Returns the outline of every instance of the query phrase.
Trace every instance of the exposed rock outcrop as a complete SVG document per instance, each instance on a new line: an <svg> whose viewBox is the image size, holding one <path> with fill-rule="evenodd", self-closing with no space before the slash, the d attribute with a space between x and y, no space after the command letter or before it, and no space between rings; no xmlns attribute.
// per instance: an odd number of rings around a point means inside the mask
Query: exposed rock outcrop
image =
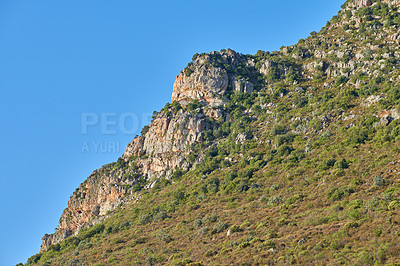
<svg viewBox="0 0 400 266"><path fill-rule="evenodd" d="M162 176L170 176L176 167L188 170L189 165L186 161L185 157L191 150L191 146L196 143L201 142L203 138L203 131L209 129L211 125L208 121L208 117L201 113L195 114L181 110L176 115L162 112L157 115L145 136L141 136L134 139L128 146L123 156L126 160L131 156L139 156L142 154L148 155L138 159L138 165L142 168L144 176L149 180L154 180Z"/></svg>
<svg viewBox="0 0 400 266"><path fill-rule="evenodd" d="M177 76L173 88L173 92L171 102L176 101L185 106L193 99L197 99L204 103L209 104L212 106L220 106L223 102L223 97L227 91L229 83L229 77L225 70L211 66L204 65L197 61L196 64L202 65L200 67L196 67L193 73L189 75L182 72Z"/></svg>
<svg viewBox="0 0 400 266"><path fill-rule="evenodd" d="M50 235L46 234L43 238L43 242L41 248L41 252L47 249L50 244L55 244L76 233L96 216L104 216L110 211L121 205L124 201L123 196L127 200L131 194L127 186L135 184L137 180L130 178L125 178L123 169L117 169L111 164L93 172L81 185L74 193L68 202L67 208L64 210L59 222L59 226L55 233Z"/></svg>
<svg viewBox="0 0 400 266"><path fill-rule="evenodd" d="M222 105L226 99L225 96L229 89L242 92L251 92L255 89L252 82L239 76L235 71L241 65L253 69L256 73L254 60L250 60L244 57L232 50L229 49L220 53L216 52L212 52L209 54L198 55L191 64L177 76L173 88L171 102L176 101L185 106L194 99L198 100L203 104L213 107L217 107ZM268 71L266 68L264 71Z"/></svg>
<svg viewBox="0 0 400 266"><path fill-rule="evenodd" d="M235 88L243 92L251 92L254 88L252 83L243 78L239 80L233 74L230 78L225 69L208 65L204 60L211 59L209 54L195 61L194 73L187 75L183 72L178 76L174 85L174 91L172 99L178 101L184 106L194 99L200 99L201 107L190 112L182 109L178 111L166 108L157 114L145 134L137 137L128 145L124 154L116 164L107 165L96 171L77 189L71 197L60 219L58 228L54 234L46 234L42 240L41 252L46 250L50 245L58 243L68 237L77 234L81 229L92 225L99 221L99 217L105 217L109 211L113 210L127 202L136 198L135 191L131 188L139 183L145 184L145 188L151 187L162 177L170 178L176 168L187 170L191 167L191 163L187 161L187 155L191 152L193 145L203 141L204 131L213 128L212 120L225 117L220 107L224 100L223 96L227 91L230 84ZM233 66L240 60L240 55L230 50L225 53L225 60Z"/></svg>
<svg viewBox="0 0 400 266"><path fill-rule="evenodd" d="M352 0L354 1L349 1L349 2L348 6L351 7L361 8L362 7L367 7L373 5L373 1L371 0ZM400 0L383 0L382 2L386 3L390 5L400 6Z"/></svg>
<svg viewBox="0 0 400 266"><path fill-rule="evenodd" d="M41 252L46 250L51 244L55 244L72 235L77 234L80 229L94 223L94 218L105 215L110 211L135 198L132 187L140 181L148 183L150 188L160 177L170 177L176 168L188 170L191 165L185 157L191 150L192 145L203 140L203 131L210 128L211 124L207 116L201 113L195 114L181 110L175 114L171 112L160 112L151 124L147 133L143 136L136 137L127 147L122 159L116 164L108 165L94 172L72 195L60 219L57 231L53 234L44 236Z"/></svg>

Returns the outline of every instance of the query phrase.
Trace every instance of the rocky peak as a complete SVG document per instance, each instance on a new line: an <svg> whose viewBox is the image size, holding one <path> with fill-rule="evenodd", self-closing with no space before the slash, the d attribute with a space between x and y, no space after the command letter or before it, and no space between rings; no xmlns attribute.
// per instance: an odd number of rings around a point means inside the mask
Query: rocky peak
<svg viewBox="0 0 400 266"><path fill-rule="evenodd" d="M226 99L225 96L229 89L244 92L252 92L254 88L253 84L235 73L239 66L242 65L254 68L254 62L247 60L233 50L230 49L219 52L214 51L207 54L195 55L192 62L177 76L173 88L173 93L171 98L171 102L177 101L184 107L193 100L199 100L202 104L211 106L212 107L221 106Z"/></svg>
<svg viewBox="0 0 400 266"><path fill-rule="evenodd" d="M400 6L400 0L380 0L376 1L370 0L354 0L350 1L347 1L347 7L358 8L366 7L371 6L375 3L380 2L390 5Z"/></svg>

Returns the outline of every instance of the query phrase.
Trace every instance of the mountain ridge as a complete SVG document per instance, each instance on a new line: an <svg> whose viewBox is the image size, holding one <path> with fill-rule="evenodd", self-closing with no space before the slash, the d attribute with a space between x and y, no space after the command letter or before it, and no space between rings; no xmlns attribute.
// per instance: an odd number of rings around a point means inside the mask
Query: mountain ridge
<svg viewBox="0 0 400 266"><path fill-rule="evenodd" d="M239 54L229 49L194 56L192 62L178 75L174 84L171 100L161 111L154 113L152 123L144 128L142 134L129 143L123 156L116 162L97 170L75 191L62 215L58 229L54 234L44 236L40 254L28 260L28 264L43 261L47 254L60 252L62 241L69 238L79 239L80 232L91 232L108 219L118 214L120 209L130 208L131 203L138 203L148 191L161 190L160 186L182 182L182 176L196 176L207 183L198 196L221 192L221 183L229 183L224 191L231 185L239 193L259 190L261 186L252 176L268 175L268 167L283 164L289 183L295 171L305 188L311 183L304 174L312 170L299 170L301 163L333 136L340 142L364 150L370 144L379 147L389 140L396 145L399 114L397 106L399 77L397 66L400 53L398 49L400 18L397 8L400 4L399 0L387 1L354 0L345 2L342 10L319 33L313 32L309 38L289 47L282 47L280 52L268 52L258 51L254 56ZM368 166L349 158L341 158L343 153L353 153L346 145L333 152L321 151L319 156L334 156L326 161L317 161L318 171L310 175L322 182L315 187L323 186L330 174L341 180L355 174L354 184L333 188L327 192L327 197L335 202L358 192L354 187L369 184L361 181ZM390 202L386 209L394 213L389 217L396 217L397 188L396 177L391 175L387 177L374 169L374 188L383 188L385 182L393 187ZM317 222L318 226L335 226L347 233L350 229L362 227L366 222L351 218L356 221L339 220L339 224ZM282 196L273 195L268 199L262 199L262 194L259 199L260 204L271 201L272 210L283 204ZM219 172L224 171L230 176L230 167L235 169L236 165L240 168L233 170L244 176L226 178L222 182ZM165 221L175 212L164 210L156 213L160 218L154 221ZM221 221L215 226L216 234L226 231L228 223ZM289 206L308 197L297 193ZM277 245L267 244L268 255L276 253ZM242 228L230 227L226 234L246 231ZM177 205L186 198L177 189ZM349 210L363 209L367 213L371 211L362 205ZM287 226L291 223L283 220L276 223L280 226ZM256 241L251 240L240 242L246 247ZM304 244L307 238L301 238L297 244ZM274 237L268 240L260 239L261 243L271 242ZM137 225L150 223L141 221L139 216ZM344 203L339 208L351 208Z"/></svg>

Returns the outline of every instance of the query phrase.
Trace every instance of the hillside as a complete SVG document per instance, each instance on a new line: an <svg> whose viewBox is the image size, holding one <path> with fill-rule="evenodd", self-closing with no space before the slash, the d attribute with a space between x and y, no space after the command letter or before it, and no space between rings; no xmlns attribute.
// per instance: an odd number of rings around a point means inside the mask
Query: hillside
<svg viewBox="0 0 400 266"><path fill-rule="evenodd" d="M400 25L399 0L348 0L342 10L321 29L295 45L272 52L259 51L254 55L244 55L229 49L205 54L196 54L186 68L175 79L171 100L162 110L154 112L152 122L129 144L121 159L93 172L73 193L54 233L43 237L41 252L28 259L27 265L49 265L170 264L174 265L279 264L353 264L360 265L400 263L400 187L399 183L400 143Z"/></svg>

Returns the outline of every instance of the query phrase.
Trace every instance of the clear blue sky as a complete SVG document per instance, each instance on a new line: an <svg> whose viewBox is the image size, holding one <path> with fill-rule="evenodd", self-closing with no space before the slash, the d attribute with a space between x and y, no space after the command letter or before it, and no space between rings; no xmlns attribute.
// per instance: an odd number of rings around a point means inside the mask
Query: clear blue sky
<svg viewBox="0 0 400 266"><path fill-rule="evenodd" d="M95 169L115 160L122 155L125 147L135 134L128 134L123 130L143 126L149 113L162 108L170 99L174 79L191 59L193 54L229 48L245 54L254 54L258 50L277 50L283 45L292 45L312 31L318 31L339 9L344 0L236 1L201 1L67 0L54 1L50 0L1 0L0 5L0 119L1 123L0 226L2 233L0 240L0 265L15 265L38 252L43 234L53 232L72 192ZM88 134L82 134L82 117L85 113L100 120L98 124L88 127ZM119 118L129 112L139 117L134 126L128 115L126 128L119 125ZM107 128L111 134L104 134L102 119L109 121ZM105 147L111 143L117 148Z"/></svg>

